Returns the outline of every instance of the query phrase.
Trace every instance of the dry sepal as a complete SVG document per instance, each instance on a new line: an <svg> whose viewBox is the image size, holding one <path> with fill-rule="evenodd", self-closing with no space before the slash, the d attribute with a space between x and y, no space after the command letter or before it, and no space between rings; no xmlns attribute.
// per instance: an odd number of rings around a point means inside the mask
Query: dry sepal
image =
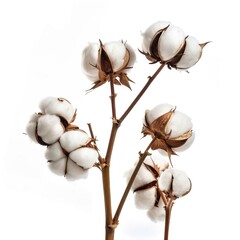
<svg viewBox="0 0 240 240"><path fill-rule="evenodd" d="M100 43L91 43L86 47L84 49L82 53L82 67L83 71L88 78L93 81L93 86L90 90L94 89L100 86L109 81L111 76L115 84L119 85L123 85L131 89L129 82L133 82L128 78L127 74L134 64L136 57L134 52L130 45L121 41L116 41L110 42L103 44L100 40Z"/></svg>
<svg viewBox="0 0 240 240"><path fill-rule="evenodd" d="M140 209L147 210L147 214L152 221L157 221L162 220L165 214L164 210L164 206L160 191L158 184L158 180L161 175L170 165L155 155L149 156L144 160L144 162L140 168L138 173L133 183L132 188L133 193L134 191L134 196L136 207ZM132 172L134 168L128 172L128 177L129 179Z"/></svg>
<svg viewBox="0 0 240 240"><path fill-rule="evenodd" d="M169 68L173 67L174 68L182 70L187 70L197 63L200 59L202 55L203 48L208 42L200 44L197 39L191 36L185 34L183 30L169 22L165 21L158 21L147 28L145 32L142 34L143 38L142 43L142 51L139 51L144 54L149 61L153 62L160 62L168 65Z"/></svg>
<svg viewBox="0 0 240 240"><path fill-rule="evenodd" d="M151 147L154 151L155 149L164 150L168 155L170 159L172 155L176 155L176 151L180 150L184 150L190 146L193 141L194 137L192 130L192 124L191 120L188 116L181 112L177 111L175 107L171 105L167 104L159 104L151 110L147 110L145 113L145 119L142 131L145 137L147 134L156 139Z"/></svg>

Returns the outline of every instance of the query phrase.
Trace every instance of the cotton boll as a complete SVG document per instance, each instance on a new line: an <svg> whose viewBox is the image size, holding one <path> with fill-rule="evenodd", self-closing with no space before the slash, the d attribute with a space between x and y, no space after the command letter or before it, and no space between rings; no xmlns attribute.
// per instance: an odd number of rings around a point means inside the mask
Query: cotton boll
<svg viewBox="0 0 240 240"><path fill-rule="evenodd" d="M125 63L126 59L125 60L126 54L126 48L124 44L120 41L113 41L115 42L111 42L104 44L104 49L106 52L111 62L113 70L114 71L116 72L122 68Z"/></svg>
<svg viewBox="0 0 240 240"><path fill-rule="evenodd" d="M159 206L157 207L155 206L147 211L147 215L150 219L151 220L154 222L164 221L165 217L165 210L163 206L163 203L160 199L159 204Z"/></svg>
<svg viewBox="0 0 240 240"><path fill-rule="evenodd" d="M60 176L64 176L65 174L66 169L67 157L64 157L56 161L50 161L48 164L49 169L55 174Z"/></svg>
<svg viewBox="0 0 240 240"><path fill-rule="evenodd" d="M179 197L180 197L188 193L191 189L191 182L186 173L180 170L174 169L173 170L173 179L172 188L173 192L172 192L174 196Z"/></svg>
<svg viewBox="0 0 240 240"><path fill-rule="evenodd" d="M155 200L155 197L156 191L155 187L153 187L151 188L135 192L134 198L135 202L137 208L142 209L150 209L154 206L156 198Z"/></svg>
<svg viewBox="0 0 240 240"><path fill-rule="evenodd" d="M55 161L60 159L66 156L63 151L59 142L57 142L53 144L48 146L45 153L45 158L48 160Z"/></svg>
<svg viewBox="0 0 240 240"><path fill-rule="evenodd" d="M149 125L155 120L166 113L175 108L173 105L167 104L160 104L156 106L152 109L147 111L146 114L146 120Z"/></svg>
<svg viewBox="0 0 240 240"><path fill-rule="evenodd" d="M154 36L158 31L163 29L170 25L171 23L167 21L159 21L155 23L148 27L142 35L143 39L142 44L142 48L143 52L149 53L150 51L150 45Z"/></svg>
<svg viewBox="0 0 240 240"><path fill-rule="evenodd" d="M61 117L65 119L69 124L73 118L74 114L75 114L75 110L72 105L69 101L63 98L49 97L47 97L41 101L39 106L43 113L52 115L56 115Z"/></svg>
<svg viewBox="0 0 240 240"><path fill-rule="evenodd" d="M71 181L81 179L85 179L88 175L88 170L85 170L79 166L74 162L70 159L68 159L67 163L67 167L66 176L65 174L66 179Z"/></svg>
<svg viewBox="0 0 240 240"><path fill-rule="evenodd" d="M186 36L183 30L180 28L176 26L170 25L161 35L159 39L158 44L159 55L162 61L168 61L174 58L183 46L184 45Z"/></svg>
<svg viewBox="0 0 240 240"><path fill-rule="evenodd" d="M94 164L98 162L98 153L95 149L86 147L81 147L83 148L75 149L77 150L71 152L69 156L73 161L83 168L86 169L93 167Z"/></svg>
<svg viewBox="0 0 240 240"><path fill-rule="evenodd" d="M78 148L83 146L87 144L91 139L85 132L79 129L75 130L67 131L63 134L62 135L60 139L60 143L63 149L69 153Z"/></svg>
<svg viewBox="0 0 240 240"><path fill-rule="evenodd" d="M37 139L36 138L36 132L37 124L38 120L41 115L37 114L33 114L30 118L30 119L26 127L26 132L30 139L37 143L38 143Z"/></svg>
<svg viewBox="0 0 240 240"><path fill-rule="evenodd" d="M65 130L60 120L60 118L55 115L41 115L38 120L37 131L37 135L40 136L43 141L47 144L52 144L56 142L64 132Z"/></svg>
<svg viewBox="0 0 240 240"><path fill-rule="evenodd" d="M185 114L181 112L177 111L175 111L172 115L167 125L165 130L166 132L167 133L171 131L171 133L170 137L173 138L180 136L185 133L191 130L193 126L193 125L190 118Z"/></svg>
<svg viewBox="0 0 240 240"><path fill-rule="evenodd" d="M172 168L173 169L168 169L161 174L159 181L159 187L162 191L167 192L171 192L172 195L176 197L180 197L183 196L188 193L191 189L191 182L186 173L180 170Z"/></svg>
<svg viewBox="0 0 240 240"><path fill-rule="evenodd" d="M90 80L94 81L98 80L98 69L96 68L98 61L98 53L100 45L97 43L88 43L90 44L86 47L84 49L82 53L82 69L83 71Z"/></svg>
<svg viewBox="0 0 240 240"><path fill-rule="evenodd" d="M188 36L186 39L186 46L183 55L180 60L176 65L177 68L180 69L187 69L191 67L197 63L201 56L202 52L202 48L199 44L198 40L195 38L191 36Z"/></svg>
<svg viewBox="0 0 240 240"><path fill-rule="evenodd" d="M134 49L127 43L125 43L125 47L126 47L130 54L130 56L129 61L127 66L129 67L133 67L133 66L136 61L136 55ZM131 70L129 69L124 69L123 72L128 72Z"/></svg>

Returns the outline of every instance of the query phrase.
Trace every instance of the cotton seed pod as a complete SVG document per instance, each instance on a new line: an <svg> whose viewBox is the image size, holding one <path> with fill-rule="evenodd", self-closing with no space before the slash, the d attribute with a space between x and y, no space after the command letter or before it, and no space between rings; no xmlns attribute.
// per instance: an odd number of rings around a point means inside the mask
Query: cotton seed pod
<svg viewBox="0 0 240 240"><path fill-rule="evenodd" d="M59 141L61 146L65 151L69 153L79 148L88 144L91 140L91 139L87 134L87 133L80 129L75 129L77 130L70 130L63 133L65 134L62 134Z"/></svg>
<svg viewBox="0 0 240 240"><path fill-rule="evenodd" d="M60 119L60 118L55 115L50 115L34 114L31 118L26 128L26 131L29 137L34 141L42 145L49 145L54 143L58 141L58 140L65 130L65 128L62 123Z"/></svg>
<svg viewBox="0 0 240 240"><path fill-rule="evenodd" d="M176 198L181 197L189 193L191 189L191 182L186 173L182 171L177 169L171 168L172 169L168 169L162 173L159 179L159 188L163 191L171 196L178 197Z"/></svg>
<svg viewBox="0 0 240 240"><path fill-rule="evenodd" d="M85 169L89 169L89 168L93 167L94 164L98 162L98 153L95 149L87 147L82 147L72 151L69 155L70 159L72 160L78 165Z"/></svg>
<svg viewBox="0 0 240 240"><path fill-rule="evenodd" d="M145 114L145 120L142 132L143 132L144 136L149 135L156 139L151 147L153 150L157 149L161 149L168 153L170 159L172 155L176 154L175 151L178 148L184 145L192 136L192 124L191 120L188 116L181 112L177 111L175 107L171 105L167 104L159 104L151 110L147 110ZM191 144L186 144L189 146Z"/></svg>
<svg viewBox="0 0 240 240"><path fill-rule="evenodd" d="M110 76L112 77L114 84L124 85L130 88L129 81L132 81L127 77L127 73L134 63L136 58L133 49L127 44L120 41L116 41L110 42L103 44L100 40L100 44L92 43L87 46L83 51L82 56L82 66L83 70L86 75L90 80L94 81L94 86L90 90L94 89L100 86L110 80Z"/></svg>
<svg viewBox="0 0 240 240"><path fill-rule="evenodd" d="M65 98L47 97L40 102L39 107L41 110L43 114L44 114L56 115L64 119L67 123L68 124L74 121L76 113L76 111L73 107L71 103L66 99Z"/></svg>
<svg viewBox="0 0 240 240"><path fill-rule="evenodd" d="M168 65L169 68L173 67L174 68L183 70L187 70L198 62L201 57L203 48L208 42L201 44L193 37L186 35L182 29L178 27L173 25L170 22L160 21L153 24L144 32L143 36L142 51L139 52L143 53L151 62L160 62Z"/></svg>
<svg viewBox="0 0 240 240"><path fill-rule="evenodd" d="M45 158L50 161L55 161L60 159L66 157L66 155L63 150L59 142L57 142L53 144L48 146L45 153Z"/></svg>

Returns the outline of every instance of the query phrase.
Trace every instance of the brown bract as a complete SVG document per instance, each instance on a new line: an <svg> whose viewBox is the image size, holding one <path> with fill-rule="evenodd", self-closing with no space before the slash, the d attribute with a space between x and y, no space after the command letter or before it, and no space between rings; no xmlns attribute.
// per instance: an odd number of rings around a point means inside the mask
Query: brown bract
<svg viewBox="0 0 240 240"><path fill-rule="evenodd" d="M99 79L98 80L94 82L94 86L89 90L97 89L96 88L102 85L111 79L112 79L114 84L119 85L123 85L131 89L129 82L134 82L128 78L127 73L123 70L126 70L132 68L128 66L130 59L130 52L126 47L126 52L122 66L118 69L114 70L110 58L104 48L104 46L100 40L100 47L98 53L98 62L96 66L95 66L98 70L99 71L98 75Z"/></svg>
<svg viewBox="0 0 240 240"><path fill-rule="evenodd" d="M156 119L150 124L148 123L146 117L145 119L145 123L143 127L142 132L144 136L149 135L153 138L157 138L156 139L153 144L152 143L151 149L155 150L157 149L161 149L167 152L170 160L171 156L172 155L176 155L176 154L173 149L173 148L177 148L185 144L188 139L192 136L192 130L189 131L177 137L173 138L171 138L171 130L170 132L166 132L166 127L171 117L174 113L175 109L173 109L168 112L164 114Z"/></svg>

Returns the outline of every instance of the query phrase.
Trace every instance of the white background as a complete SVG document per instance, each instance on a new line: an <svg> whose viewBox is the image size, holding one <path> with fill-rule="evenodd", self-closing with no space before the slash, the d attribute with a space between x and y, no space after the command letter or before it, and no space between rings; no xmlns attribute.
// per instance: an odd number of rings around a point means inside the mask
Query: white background
<svg viewBox="0 0 240 240"><path fill-rule="evenodd" d="M139 150L144 150L150 139L141 139L142 120L145 109L150 108L160 103L169 103L177 106L178 110L182 111L191 116L196 136L194 144L186 151L173 158L174 166L187 172L193 183L193 189L189 195L176 201L173 209L169 240L236 239L240 239L238 218L239 214L239 107L239 30L239 9L236 1L194 1L186 0L158 1L74 0L64 1L45 0L39 1L25 0L19 1L9 0L0 2L0 85L1 133L0 182L0 238L4 240L81 239L104 239L104 215L100 172L96 169L91 170L87 179L74 182L70 182L51 173L44 158L44 147L32 143L24 133L26 124L31 114L38 111L38 104L41 99L47 96L65 97L79 110L76 122L82 129L87 130L87 123L91 122L95 133L98 138L101 151L105 153L111 122L109 88L107 84L87 95L84 91L90 88L91 84L81 72L81 52L88 42L126 40L136 49L137 61L129 76L135 83L130 91L124 87L117 87L117 115L122 113L140 90L149 76L155 71L158 65L149 65L147 61L137 50L141 45L141 33L151 24L159 20L167 20L180 27L188 34L196 37L201 42L212 41L205 48L201 60L187 73L164 69L119 130L111 168L112 174L113 212L116 207L125 186L124 172L130 168L137 159ZM115 238L129 240L156 240L163 239L163 223L153 223L146 216L145 212L135 208L131 192L120 219Z"/></svg>

